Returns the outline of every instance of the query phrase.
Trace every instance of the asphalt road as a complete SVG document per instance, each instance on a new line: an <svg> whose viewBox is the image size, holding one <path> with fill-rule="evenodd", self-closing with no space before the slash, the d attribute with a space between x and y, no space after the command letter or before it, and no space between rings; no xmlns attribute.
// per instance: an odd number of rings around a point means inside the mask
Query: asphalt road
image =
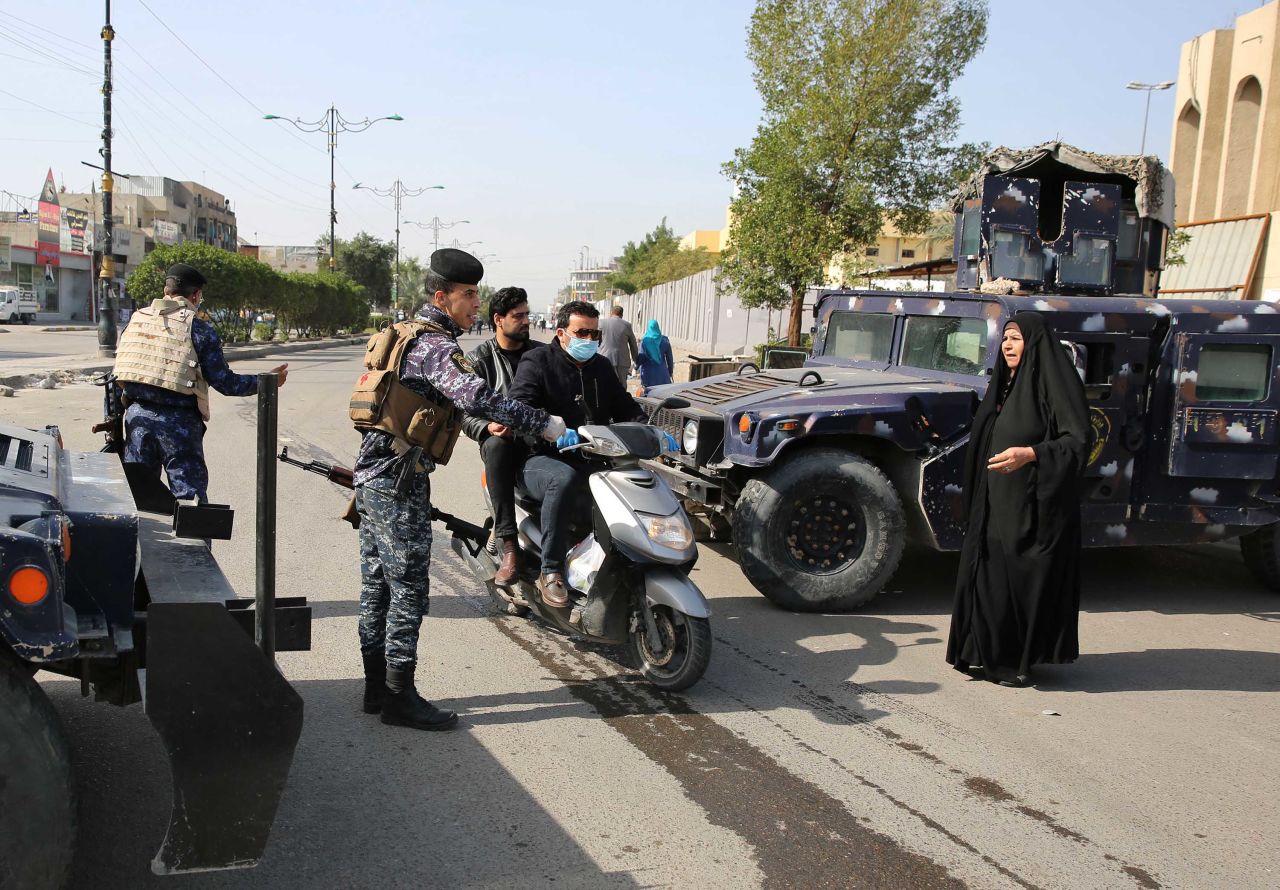
<svg viewBox="0 0 1280 890"><path fill-rule="evenodd" d="M96 354L97 349L97 329L88 327L70 331L43 331L34 326L1 324L0 329L0 362L16 359L34 359L58 356L79 356Z"/></svg>
<svg viewBox="0 0 1280 890"><path fill-rule="evenodd" d="M74 744L83 811L74 887L956 887L1274 887L1280 884L1280 771L1280 597L1256 587L1232 547L1087 552L1079 663L1046 669L1039 688L1007 689L956 674L942 661L956 561L953 556L912 552L889 589L858 615L794 615L775 609L742 579L723 545L705 545L693 577L712 600L715 652L704 682L682 696L656 695L611 656L517 619L495 617L439 532L432 569L432 608L422 633L420 683L425 695L463 712L462 728L450 734L420 734L384 726L359 712L361 684L355 629L358 570L355 535L338 519L345 493L320 477L280 468L279 595L308 595L315 608L312 652L281 654L280 665L306 701L305 727L265 859L255 870L153 879L148 868L167 821L169 782L162 751L139 706L120 710L81 699L73 681L45 680ZM349 462L358 443L344 410L362 350L342 348L291 355L279 424L281 440L296 454ZM242 596L253 592L254 401L215 397L208 438L214 497L236 506L237 540L215 543L215 553ZM86 384L55 390L23 390L0 404L6 420L61 424L71 447L93 448L99 391ZM476 449L464 441L433 481L436 502L465 517L482 518ZM277 362L267 357L240 368L262 371Z"/></svg>

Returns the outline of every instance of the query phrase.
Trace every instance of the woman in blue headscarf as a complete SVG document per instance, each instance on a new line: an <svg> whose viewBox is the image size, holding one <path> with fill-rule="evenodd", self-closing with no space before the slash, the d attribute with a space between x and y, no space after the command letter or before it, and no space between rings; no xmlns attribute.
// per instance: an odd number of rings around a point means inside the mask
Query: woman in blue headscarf
<svg viewBox="0 0 1280 890"><path fill-rule="evenodd" d="M640 343L640 349L637 356L637 364L642 385L646 394L654 386L671 383L673 379L674 363L672 350L669 339L662 334L657 319L651 319L648 323L645 334Z"/></svg>

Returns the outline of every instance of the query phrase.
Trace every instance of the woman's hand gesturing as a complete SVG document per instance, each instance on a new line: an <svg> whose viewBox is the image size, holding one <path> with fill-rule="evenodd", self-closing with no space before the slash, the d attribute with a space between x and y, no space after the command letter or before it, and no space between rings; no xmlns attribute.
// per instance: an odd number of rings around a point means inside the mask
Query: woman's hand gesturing
<svg viewBox="0 0 1280 890"><path fill-rule="evenodd" d="M1011 473L1036 460L1036 455L1033 448L1025 446L1013 446L993 455L988 462L987 469L994 472Z"/></svg>

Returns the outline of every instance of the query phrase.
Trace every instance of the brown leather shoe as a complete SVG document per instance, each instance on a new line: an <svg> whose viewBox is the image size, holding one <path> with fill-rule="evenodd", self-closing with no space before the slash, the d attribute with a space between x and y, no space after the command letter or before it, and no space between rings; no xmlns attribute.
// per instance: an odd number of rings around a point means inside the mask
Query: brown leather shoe
<svg viewBox="0 0 1280 890"><path fill-rule="evenodd" d="M537 585L541 598L546 605L555 608L561 608L567 606L569 602L568 590L562 575L558 573L548 573L540 576Z"/></svg>
<svg viewBox="0 0 1280 890"><path fill-rule="evenodd" d="M494 578L494 584L499 587L509 587L517 581L519 573L519 559L518 540L514 538L504 538L501 543L503 553L501 562Z"/></svg>

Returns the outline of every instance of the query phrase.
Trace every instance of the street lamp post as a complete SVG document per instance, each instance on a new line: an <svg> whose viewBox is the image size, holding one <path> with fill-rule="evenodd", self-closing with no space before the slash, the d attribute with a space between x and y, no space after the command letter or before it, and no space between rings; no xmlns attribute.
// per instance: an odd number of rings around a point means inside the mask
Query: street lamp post
<svg viewBox="0 0 1280 890"><path fill-rule="evenodd" d="M395 255L393 303L398 300L400 289L400 216L403 197L412 197L420 195L428 190L439 190L445 187L441 185L437 185L414 189L406 188L398 178L389 189L381 189L363 184L358 182L353 185L353 189L363 189L368 190L380 196L393 198L396 218L395 233Z"/></svg>
<svg viewBox="0 0 1280 890"><path fill-rule="evenodd" d="M1149 84L1135 81L1131 81L1126 85L1126 89L1146 92L1146 103L1140 151L1140 155L1144 155L1151 96L1151 92L1167 90L1174 85L1174 81L1167 81L1155 84Z"/></svg>
<svg viewBox="0 0 1280 890"><path fill-rule="evenodd" d="M303 132L326 132L328 140L328 151L330 158L330 251L329 267L331 272L336 270L336 256L335 159L336 139L337 133L354 132L361 132L368 129L374 124L383 120L400 121L404 119L398 114L359 121L349 121L342 117L334 105L331 105L322 118L315 121L306 121L296 118L288 118L273 114L266 114L262 117L266 120L284 120Z"/></svg>
<svg viewBox="0 0 1280 890"><path fill-rule="evenodd" d="M469 224L470 220L457 220L449 222L444 222L437 216L426 222L421 222L409 220L405 220L405 224L411 224L423 229L429 229L433 231L433 251L439 249L439 232L443 229L447 229L460 224Z"/></svg>

